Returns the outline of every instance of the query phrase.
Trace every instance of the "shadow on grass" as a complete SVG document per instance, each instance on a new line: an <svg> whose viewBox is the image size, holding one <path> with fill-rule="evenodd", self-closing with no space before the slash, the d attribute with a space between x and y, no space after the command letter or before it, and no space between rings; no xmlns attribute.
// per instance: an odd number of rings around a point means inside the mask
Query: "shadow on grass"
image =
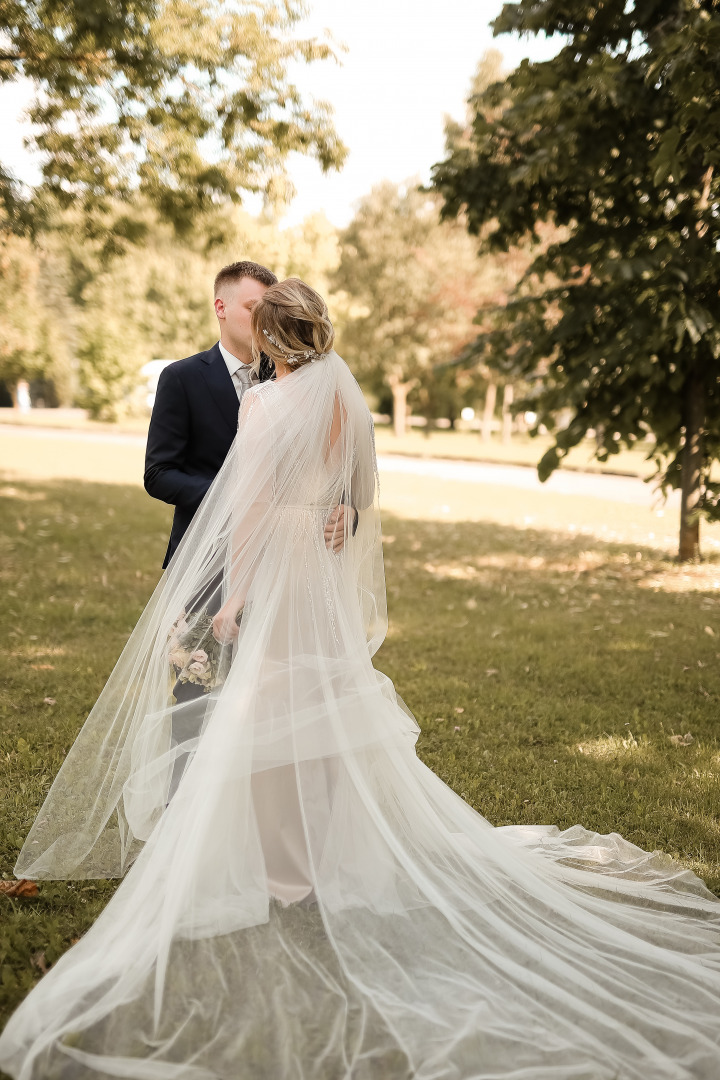
<svg viewBox="0 0 720 1080"><path fill-rule="evenodd" d="M720 563L681 569L653 548L625 548L584 537L494 524L409 521L383 515L391 631L375 662L391 676L422 726L417 752L430 767L493 823L539 822L617 832L646 849L659 847L687 863L720 890L719 829L714 812L720 800L720 750L717 737L720 636ZM69 482L25 483L0 483L0 579L5 600L0 618L7 646L0 654L0 872L10 876L17 852L51 782L158 579L171 513L137 487ZM114 889L114 882L44 884L36 901L2 901L13 914L0 927L0 967L4 1009L11 1009L40 975L94 919ZM673 745L670 736L690 732L694 739L686 746Z"/></svg>

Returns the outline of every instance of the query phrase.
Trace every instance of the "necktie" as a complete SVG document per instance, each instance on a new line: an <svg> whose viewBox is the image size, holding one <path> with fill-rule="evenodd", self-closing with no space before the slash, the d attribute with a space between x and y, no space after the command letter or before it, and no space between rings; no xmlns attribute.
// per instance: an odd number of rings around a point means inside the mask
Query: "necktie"
<svg viewBox="0 0 720 1080"><path fill-rule="evenodd" d="M248 365L240 365L235 371L232 376L238 398L240 402L244 393L254 382L252 368Z"/></svg>

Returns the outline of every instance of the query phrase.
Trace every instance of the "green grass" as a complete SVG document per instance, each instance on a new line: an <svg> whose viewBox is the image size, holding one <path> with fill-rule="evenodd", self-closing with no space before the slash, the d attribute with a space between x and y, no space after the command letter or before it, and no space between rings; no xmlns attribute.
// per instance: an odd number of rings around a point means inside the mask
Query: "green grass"
<svg viewBox="0 0 720 1080"><path fill-rule="evenodd" d="M416 713L423 732L418 749L426 763L494 824L541 822L567 827L578 822L599 832L617 831L644 848L660 847L687 862L720 891L720 826L716 816L720 793L720 750L716 720L719 694L720 602L711 586L712 563L687 572L653 549L625 549L546 533L494 525L409 523L395 524L396 539L387 549L391 631L378 660ZM688 747L673 746L669 736L690 731L695 739Z"/></svg>
<svg viewBox="0 0 720 1080"><path fill-rule="evenodd" d="M3 598L0 676L0 873L10 878L18 849L62 760L100 690L157 579L167 536L167 512L137 488L62 482L8 485L0 490L0 578ZM39 977L43 965L50 965L92 923L113 891L114 882L44 883L38 900L0 900L0 1003L6 1009L13 1006ZM55 699L56 705L44 704L44 698Z"/></svg>
<svg viewBox="0 0 720 1080"><path fill-rule="evenodd" d="M646 849L662 848L687 863L720 892L720 829L715 813L720 801L720 748L718 737L720 622L719 563L678 569L663 551L635 544L629 548L554 528L524 527L495 520L458 521L406 520L384 514L391 633L375 662L392 677L423 729L417 748L424 761L493 823L580 823L601 832L617 831ZM67 481L15 481L0 489L0 561L3 592L3 648L0 654L0 873L10 878L17 851L62 760L113 665L158 576L170 514L136 487ZM115 887L114 883L44 883L36 900L0 900L0 979L3 1010L11 1009L49 965L90 925ZM526 493L506 493L508 521L516 521ZM690 731L695 739L689 746L674 747L669 736Z"/></svg>

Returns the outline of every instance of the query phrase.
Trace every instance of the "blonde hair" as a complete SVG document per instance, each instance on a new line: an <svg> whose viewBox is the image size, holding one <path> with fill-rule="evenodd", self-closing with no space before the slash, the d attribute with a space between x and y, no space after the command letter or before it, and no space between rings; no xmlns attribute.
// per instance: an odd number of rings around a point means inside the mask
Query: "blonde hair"
<svg viewBox="0 0 720 1080"><path fill-rule="evenodd" d="M279 283L271 286L253 306L251 319L254 365L257 370L260 363L260 353L264 352L273 362L288 363L295 369L322 357L333 349L334 329L329 317L325 300L313 289L299 278L289 278Z"/></svg>

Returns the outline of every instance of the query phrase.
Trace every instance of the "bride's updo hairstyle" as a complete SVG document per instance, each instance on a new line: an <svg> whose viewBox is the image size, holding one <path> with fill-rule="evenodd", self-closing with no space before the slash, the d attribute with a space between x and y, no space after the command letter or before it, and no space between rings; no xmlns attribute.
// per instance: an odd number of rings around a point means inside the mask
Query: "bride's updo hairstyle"
<svg viewBox="0 0 720 1080"><path fill-rule="evenodd" d="M289 278L268 288L252 309L251 324L253 339L254 368L259 369L261 351L265 353L271 360L289 365L295 369L323 358L333 349L334 329L329 317L326 303L314 289L298 278Z"/></svg>

